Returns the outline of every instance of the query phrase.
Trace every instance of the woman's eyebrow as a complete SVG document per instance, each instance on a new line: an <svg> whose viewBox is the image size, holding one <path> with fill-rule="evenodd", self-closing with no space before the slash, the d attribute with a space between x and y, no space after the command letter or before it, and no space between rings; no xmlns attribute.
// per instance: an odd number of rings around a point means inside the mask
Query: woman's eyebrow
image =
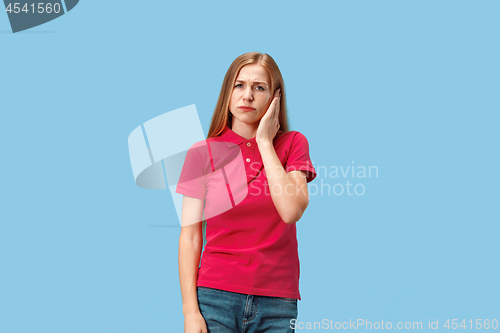
<svg viewBox="0 0 500 333"><path fill-rule="evenodd" d="M258 83L268 85L266 82L260 81L253 81L253 83ZM237 82L245 82L245 80L238 79L238 80L235 81Z"/></svg>

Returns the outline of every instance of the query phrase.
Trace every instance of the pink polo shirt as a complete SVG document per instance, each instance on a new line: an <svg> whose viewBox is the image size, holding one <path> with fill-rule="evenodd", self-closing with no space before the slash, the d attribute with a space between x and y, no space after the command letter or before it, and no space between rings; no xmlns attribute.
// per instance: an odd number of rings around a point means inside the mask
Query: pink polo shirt
<svg viewBox="0 0 500 333"><path fill-rule="evenodd" d="M226 126L222 134L194 144L187 153L176 191L181 194L197 198L205 201L204 216L207 222L206 241L197 280L197 286L209 287L233 292L256 295L295 298L300 300L299 285L300 268L295 224L284 224L274 205L261 156L255 138L245 139ZM317 175L310 159L308 142L305 136L297 131L279 132L273 140L274 149L286 172L294 170L305 170L308 182L312 181Z"/></svg>

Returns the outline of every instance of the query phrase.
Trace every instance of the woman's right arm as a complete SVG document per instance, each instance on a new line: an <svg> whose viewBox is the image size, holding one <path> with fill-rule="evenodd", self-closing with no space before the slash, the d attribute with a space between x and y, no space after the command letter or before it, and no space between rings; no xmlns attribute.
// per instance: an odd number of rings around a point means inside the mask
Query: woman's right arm
<svg viewBox="0 0 500 333"><path fill-rule="evenodd" d="M197 297L197 280L200 258L203 244L202 227L203 211L204 201L184 195L183 195L181 230L179 241L178 261L179 265L179 276L183 307L184 321L184 333L207 333L206 323L200 312Z"/></svg>

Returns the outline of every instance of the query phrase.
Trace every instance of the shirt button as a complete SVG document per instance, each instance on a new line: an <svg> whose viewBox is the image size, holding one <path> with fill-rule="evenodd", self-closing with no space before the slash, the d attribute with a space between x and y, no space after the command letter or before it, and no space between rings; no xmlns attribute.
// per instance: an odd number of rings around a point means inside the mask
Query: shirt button
<svg viewBox="0 0 500 333"><path fill-rule="evenodd" d="M251 146L251 143L249 142L248 141L247 146Z"/></svg>
<svg viewBox="0 0 500 333"><path fill-rule="evenodd" d="M246 158L246 161L249 162L250 162L250 158Z"/></svg>

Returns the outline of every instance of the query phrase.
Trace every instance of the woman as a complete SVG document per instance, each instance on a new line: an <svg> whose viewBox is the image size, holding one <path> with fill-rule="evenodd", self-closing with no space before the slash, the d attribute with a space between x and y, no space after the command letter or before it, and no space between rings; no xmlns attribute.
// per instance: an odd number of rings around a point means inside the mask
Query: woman
<svg viewBox="0 0 500 333"><path fill-rule="evenodd" d="M300 132L288 130L284 84L279 68L270 55L254 52L240 55L228 68L212 119L207 139L192 146L187 154L176 191L183 195L182 225L179 243L179 276L182 295L185 333L217 332L293 332L290 321L297 318L297 300L301 300L298 286L300 273L295 223L300 219L309 202L307 183L317 177L309 156L308 140ZM200 267L199 265L203 244L205 245ZM204 244L203 230L207 236Z"/></svg>

